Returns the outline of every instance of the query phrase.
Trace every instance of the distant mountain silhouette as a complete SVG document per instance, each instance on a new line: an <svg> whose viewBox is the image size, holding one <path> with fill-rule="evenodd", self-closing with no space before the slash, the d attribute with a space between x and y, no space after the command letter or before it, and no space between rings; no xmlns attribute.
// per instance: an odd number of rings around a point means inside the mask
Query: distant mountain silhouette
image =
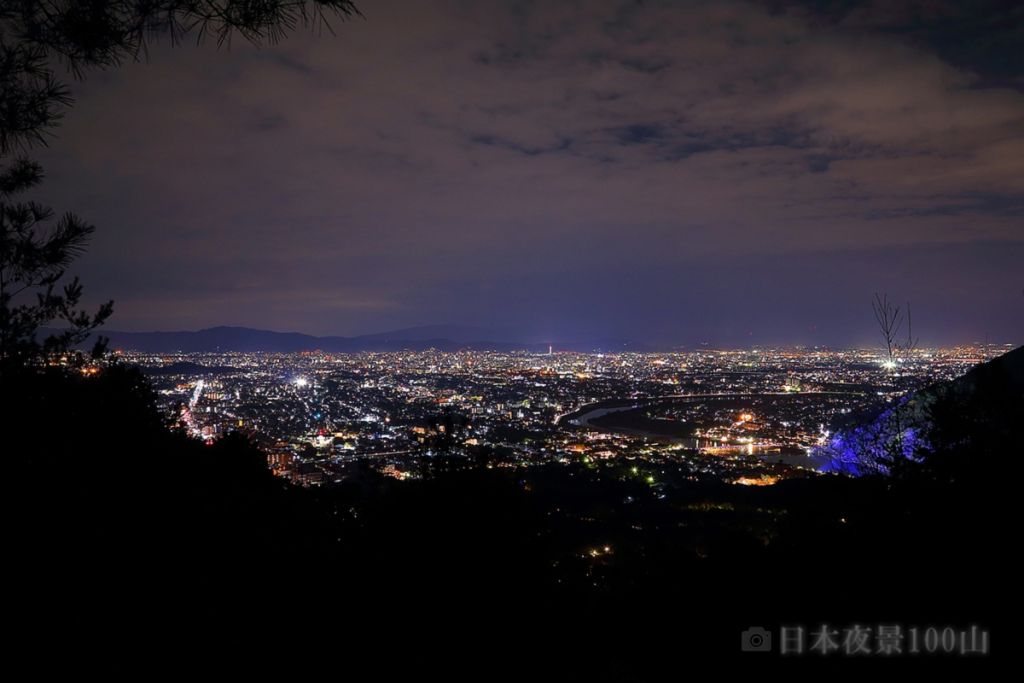
<svg viewBox="0 0 1024 683"><path fill-rule="evenodd" d="M514 351L547 352L549 342L532 342L525 336L512 331L449 325L432 325L350 337L336 336L316 336L292 332L280 332L241 327L221 326L193 331L126 332L103 330L101 334L110 340L110 348L155 353L186 352L277 352L285 353L317 350L333 353L351 353L369 351L415 351L433 349L444 351L474 350L483 351ZM551 343L555 350L588 352L633 351L653 351L653 347L626 341L598 340L594 341L556 342Z"/></svg>

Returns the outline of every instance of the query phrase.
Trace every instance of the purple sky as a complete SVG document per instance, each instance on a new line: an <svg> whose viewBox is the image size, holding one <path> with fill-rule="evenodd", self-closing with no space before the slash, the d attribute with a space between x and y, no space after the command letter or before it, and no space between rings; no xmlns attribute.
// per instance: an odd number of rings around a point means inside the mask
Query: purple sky
<svg viewBox="0 0 1024 683"><path fill-rule="evenodd" d="M799 342L849 345L875 341L870 299L876 290L913 304L917 332L926 342L1024 341L1024 83L1019 51L1024 15L1010 3L989 3L981 12L939 2L819 3L686 2L606 3L362 0L364 19L336 26L337 36L299 32L281 44L255 49L239 40L230 48L156 45L147 60L74 83L76 104L41 159L49 174L44 196L59 210L74 210L99 227L92 246L77 268L93 301L116 299L112 330L189 329L224 324L323 334L355 334L421 324L450 323L512 328L539 339L626 338L644 341L738 345Z"/></svg>

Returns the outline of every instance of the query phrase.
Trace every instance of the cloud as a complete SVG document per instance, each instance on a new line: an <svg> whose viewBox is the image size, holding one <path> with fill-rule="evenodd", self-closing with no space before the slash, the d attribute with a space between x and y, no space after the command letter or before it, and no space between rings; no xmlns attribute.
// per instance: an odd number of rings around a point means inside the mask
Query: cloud
<svg viewBox="0 0 1024 683"><path fill-rule="evenodd" d="M566 265L591 273L616 272L627 281L650 268L676 274L676 287L690 286L685 269L702 260L803 259L824 251L1021 242L1024 153L1024 93L976 67L983 59L947 60L935 42L896 28L911 22L936 34L943 12L863 6L845 14L822 15L795 3L415 2L380 0L363 9L368 19L339 26L337 37L300 35L268 49L156 48L148 64L129 65L76 86L79 102L45 161L52 174L49 189L102 227L86 265L116 300L123 289L166 293L152 304L163 308L174 292L209 314L207 323L258 322L266 314L310 332L350 333L444 319L499 324L503 313L467 292L489 291L528 278L522 296L536 296L536 315L557 316L543 292L560 287L577 299L588 296L587 278L565 279ZM326 297L308 297L315 291L356 292L355 298L390 302L337 315ZM235 278L275 293L281 305L269 312L223 284ZM137 328L142 298L116 324ZM426 312L420 294L442 292L445 301ZM600 314L633 321L629 302ZM695 310L683 301L664 315L685 316ZM205 303L238 297L236 309ZM672 323L653 321L644 329L674 329Z"/></svg>

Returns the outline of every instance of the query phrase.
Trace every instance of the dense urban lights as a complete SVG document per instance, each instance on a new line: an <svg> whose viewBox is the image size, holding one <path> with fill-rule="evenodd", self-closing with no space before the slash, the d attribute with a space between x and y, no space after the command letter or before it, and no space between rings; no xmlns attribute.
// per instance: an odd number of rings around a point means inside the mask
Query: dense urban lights
<svg viewBox="0 0 1024 683"><path fill-rule="evenodd" d="M905 360L896 383L881 351L817 349L694 350L671 353L628 353L614 354L440 351L338 354L312 353L127 354L128 359L153 370L163 410L179 418L191 435L209 441L232 431L243 431L264 447L275 473L307 486L343 481L361 460L386 476L403 479L417 476L417 463L446 455L465 462L485 455L492 466L523 467L552 462L581 462L590 466L620 458L632 460L632 473L655 487L658 477L641 467L670 460L687 463L696 476L710 476L738 483L764 485L819 469L813 449L828 443L830 435L870 408L885 404L908 389L959 375L973 364L1006 351L999 345L919 350ZM188 374L164 374L159 368L188 360Z"/></svg>

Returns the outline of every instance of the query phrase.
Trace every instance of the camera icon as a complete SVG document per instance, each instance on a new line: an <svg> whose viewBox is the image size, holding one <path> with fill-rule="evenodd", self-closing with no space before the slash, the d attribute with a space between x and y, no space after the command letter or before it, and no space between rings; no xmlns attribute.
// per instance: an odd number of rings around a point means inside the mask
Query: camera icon
<svg viewBox="0 0 1024 683"><path fill-rule="evenodd" d="M751 627L741 633L741 650L745 652L770 652L772 648L772 634L762 627Z"/></svg>

